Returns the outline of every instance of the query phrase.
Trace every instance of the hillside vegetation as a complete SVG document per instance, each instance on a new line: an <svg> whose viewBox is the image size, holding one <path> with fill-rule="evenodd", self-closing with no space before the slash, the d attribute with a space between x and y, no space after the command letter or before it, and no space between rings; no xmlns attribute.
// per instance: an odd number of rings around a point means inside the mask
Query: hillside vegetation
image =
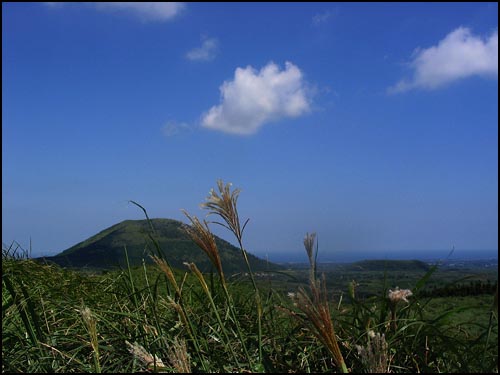
<svg viewBox="0 0 500 375"><path fill-rule="evenodd" d="M141 265L143 259L148 263L153 263L149 255L158 255L158 251L162 252L160 256L167 258L172 266L178 268L184 268L183 262L194 262L202 271L206 272L213 268L209 260L189 236L186 230L189 226L177 220L159 218L148 220L127 220L114 225L52 257L44 257L43 259L57 264L64 267L106 269L126 266L125 247L128 254L128 258L131 266ZM246 268L244 260L241 256L240 250L228 242L215 236L215 241L220 253L223 263L224 271L228 273L243 272ZM275 264L267 262L248 253L248 258L252 269L258 271L281 268ZM158 248L155 244L153 238L157 242Z"/></svg>

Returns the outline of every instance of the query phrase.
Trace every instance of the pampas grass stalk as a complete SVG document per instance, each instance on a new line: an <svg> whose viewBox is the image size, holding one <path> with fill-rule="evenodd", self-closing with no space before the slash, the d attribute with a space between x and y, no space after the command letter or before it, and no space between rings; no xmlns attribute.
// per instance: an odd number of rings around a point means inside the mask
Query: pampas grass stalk
<svg viewBox="0 0 500 375"><path fill-rule="evenodd" d="M171 306L175 309L178 314L181 321L185 326L190 337L192 341L201 364L205 370L207 370L205 362L202 357L199 343L196 335L194 331L192 323L182 303L182 290L179 286L172 270L170 266L166 260L157 257L153 255L151 257L173 286L175 290L177 301L173 299L168 295L167 298Z"/></svg>
<svg viewBox="0 0 500 375"><path fill-rule="evenodd" d="M188 355L186 344L184 340L177 337L174 337L173 345L169 348L168 355L169 360L172 365L177 373L192 373L191 367L189 353Z"/></svg>
<svg viewBox="0 0 500 375"><path fill-rule="evenodd" d="M88 307L83 307L85 308L80 309L80 313L84 322L85 326L90 337L90 343L93 350L94 366L94 371L97 373L101 373L101 369L99 357L100 357L99 352L99 347L97 335L97 327L96 320L91 311Z"/></svg>
<svg viewBox="0 0 500 375"><path fill-rule="evenodd" d="M201 203L201 207L208 210L210 215L218 215L225 222L220 222L214 221L214 223L222 226L228 229L235 235L249 273L254 290L255 299L257 310L258 337L259 364L258 369L263 370L262 360L263 362L262 349L262 317L263 313L261 297L257 286L255 280L246 251L243 245L243 232L249 220L247 219L241 227L237 207L237 201L240 193L240 189L235 189L231 192L230 188L232 184L230 183L225 184L220 178L217 182L219 193L215 192L215 190L211 189L205 203Z"/></svg>
<svg viewBox="0 0 500 375"><path fill-rule="evenodd" d="M299 288L298 292L294 298L295 302L294 304L301 312L305 314L305 317L297 314L291 314L303 322L328 350L331 354L336 366L340 368L343 373L349 372L339 348L335 331L331 317L324 278L322 283L318 282L312 289L312 300L308 295L303 288Z"/></svg>
<svg viewBox="0 0 500 375"><path fill-rule="evenodd" d="M365 367L365 370L370 373L389 373L389 364L388 345L384 334L376 333L370 330L367 335L368 337L368 341L366 347L356 345L356 348L361 359Z"/></svg>
<svg viewBox="0 0 500 375"><path fill-rule="evenodd" d="M343 373L349 373L338 344L335 331L331 317L327 295L325 278L323 274L323 282L316 280L316 270L317 248L316 249L316 254L313 254L314 243L316 236L315 232L311 234L307 233L304 239L304 244L310 263L310 289L312 298L308 295L304 289L300 287L297 294L290 294L294 300L294 304L305 316L297 314L292 312L291 314L302 322L330 352L336 366L340 368Z"/></svg>
<svg viewBox="0 0 500 375"><path fill-rule="evenodd" d="M125 342L128 348L129 352L145 366L150 370L154 370L158 371L158 370L166 367L162 360L155 355L153 355L147 351L144 347L135 342L132 344L126 340Z"/></svg>
<svg viewBox="0 0 500 375"><path fill-rule="evenodd" d="M160 269L166 276L169 281L173 286L177 297L178 298L180 299L181 295L181 290L179 286L172 270L170 266L164 259L160 259L160 258L152 254L151 258L157 265Z"/></svg>
<svg viewBox="0 0 500 375"><path fill-rule="evenodd" d="M191 223L191 227L187 227L186 230L191 239L205 252L211 262L215 267L219 275L222 284L225 288L227 286L218 249L216 244L214 235L210 231L205 220L202 224L198 218L191 216L187 211L183 210L182 211Z"/></svg>
<svg viewBox="0 0 500 375"><path fill-rule="evenodd" d="M252 362L246 346L245 340L238 321L234 308L234 304L228 289L227 282L225 278L220 257L219 251L215 242L215 238L208 228L208 224L205 220L202 225L197 217L190 216L184 209L184 213L191 222L192 226L186 229L188 233L196 244L205 252L211 262L215 267L219 275L219 278L226 298L229 311L232 317L242 346L246 357L250 366L252 365Z"/></svg>

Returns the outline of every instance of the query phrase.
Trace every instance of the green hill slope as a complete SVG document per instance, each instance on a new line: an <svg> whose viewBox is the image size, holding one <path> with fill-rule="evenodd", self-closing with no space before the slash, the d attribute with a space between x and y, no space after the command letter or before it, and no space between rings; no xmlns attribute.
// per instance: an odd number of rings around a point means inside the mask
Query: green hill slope
<svg viewBox="0 0 500 375"><path fill-rule="evenodd" d="M130 262L132 266L141 264L143 258L150 264L149 254L157 254L155 247L147 234L152 232L147 220L127 220L110 227L62 252L55 256L43 258L66 267L83 267L107 269L120 266L126 267L124 247L126 246ZM207 257L203 252L191 239L185 231L186 224L179 221L168 219L151 219L155 232L155 236L165 257L173 267L184 268L183 262L194 262L203 271L209 271L212 267ZM215 236L221 258L224 271L228 273L237 272L246 272L246 267L240 249L219 237ZM249 260L253 271L276 269L280 266L267 262L248 253Z"/></svg>

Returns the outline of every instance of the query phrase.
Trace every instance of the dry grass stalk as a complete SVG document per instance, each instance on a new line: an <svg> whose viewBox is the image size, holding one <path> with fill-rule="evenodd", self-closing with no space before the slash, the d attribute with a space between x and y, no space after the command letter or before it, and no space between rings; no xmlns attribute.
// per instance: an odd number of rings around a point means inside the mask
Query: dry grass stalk
<svg viewBox="0 0 500 375"><path fill-rule="evenodd" d="M191 328L189 322L189 321L183 307L179 302L177 302L169 296L167 296L168 304L168 306L172 307L179 315L179 317L182 323L186 328L191 335L192 333Z"/></svg>
<svg viewBox="0 0 500 375"><path fill-rule="evenodd" d="M165 364L155 355L150 354L144 347L135 342L132 345L129 341L125 341L128 347L129 352L137 359L145 365L149 369L156 367L157 368L166 368Z"/></svg>
<svg viewBox="0 0 500 375"><path fill-rule="evenodd" d="M185 341L186 340L176 338L175 336L174 340L173 345L169 348L168 355L169 360L176 372L181 373L191 373L190 357L187 351L187 347Z"/></svg>
<svg viewBox="0 0 500 375"><path fill-rule="evenodd" d="M294 304L298 309L304 313L306 317L295 314L291 314L300 319L323 344L330 352L335 363L344 373L348 372L338 344L336 335L331 317L328 301L327 299L326 284L323 275L323 283L319 282L315 282L311 287L312 295L312 300L307 294L304 289L300 288L297 294L293 296Z"/></svg>
<svg viewBox="0 0 500 375"><path fill-rule="evenodd" d="M316 262L317 250L314 254L314 244L316 237L316 233L311 234L307 233L304 239L304 244L310 263L310 287L312 299L303 288L299 288L298 293L288 293L294 302L294 304L306 317L290 311L290 314L300 320L325 346L331 354L334 362L341 370L344 374L348 372L347 368L339 347L330 312L326 288L326 282L323 274L323 283L316 279Z"/></svg>
<svg viewBox="0 0 500 375"><path fill-rule="evenodd" d="M91 311L88 307L81 308L79 311L85 324L88 333L90 337L90 343L93 350L93 354L95 367L95 372L101 372L100 364L99 359L100 358L99 351L98 339L97 334L97 322L94 316Z"/></svg>
<svg viewBox="0 0 500 375"><path fill-rule="evenodd" d="M241 244L244 227L241 227L237 210L237 202L240 191L240 189L234 189L232 193L230 191L231 183L224 184L222 180L218 179L217 183L220 195L216 193L213 188L210 190L209 195L206 199L206 202L202 203L201 207L209 210L209 214L216 214L223 218L226 223L214 222L225 227L234 233L237 238L239 243Z"/></svg>
<svg viewBox="0 0 500 375"><path fill-rule="evenodd" d="M313 266L315 261L314 256L313 258L314 252L314 244L316 236L316 233L306 233L306 235L304 239L304 246L310 262L311 266Z"/></svg>
<svg viewBox="0 0 500 375"><path fill-rule="evenodd" d="M309 259L310 265L310 283L312 284L316 283L315 278L316 280L316 260L317 250L315 254L314 249L314 245L316 237L316 233L306 233L306 235L304 238L304 246L306 250L307 255Z"/></svg>
<svg viewBox="0 0 500 375"><path fill-rule="evenodd" d="M187 266L194 275L196 276L200 283L204 291L207 295L211 295L210 294L209 288L201 272L198 268L194 263L190 263L184 262L183 264Z"/></svg>
<svg viewBox="0 0 500 375"><path fill-rule="evenodd" d="M385 339L385 334L375 333L372 331L368 331L368 342L366 347L356 345L357 350L365 367L365 370L370 373L389 373L389 368L388 345Z"/></svg>
<svg viewBox="0 0 500 375"><path fill-rule="evenodd" d="M251 268L247 253L243 245L242 238L244 230L248 220L241 227L237 207L237 202L240 190L235 188L231 193L231 183L224 184L220 178L217 182L219 193L211 189L205 203L200 204L202 208L209 210L209 214L219 215L225 223L213 221L213 223L221 225L231 231L236 237L250 276L251 281L255 292L255 299L257 311L258 335L259 361L258 367L262 367L262 318L263 312L261 298ZM222 267L220 271L224 291L229 305L230 311L234 318L239 336L249 363L252 363L247 349L244 343L244 339L237 321L230 297L222 272ZM204 226L208 229L206 221Z"/></svg>
<svg viewBox="0 0 500 375"><path fill-rule="evenodd" d="M171 268L165 260L161 259L156 256L151 256L151 257L155 263L159 266L160 270L165 274L172 285L173 285L176 292L179 297L180 297L181 293L181 291L175 278L173 272Z"/></svg>
<svg viewBox="0 0 500 375"><path fill-rule="evenodd" d="M191 222L191 227L187 227L186 230L195 243L206 253L209 258L211 262L216 268L222 280L225 280L220 257L218 249L216 244L214 235L209 230L207 222L205 220L202 224L197 217L190 216L187 212L183 210L183 212Z"/></svg>
<svg viewBox="0 0 500 375"><path fill-rule="evenodd" d="M180 288L174 276L172 269L166 261L155 256L152 256L152 258L155 262L165 274L175 289L177 297L177 301L172 298L171 296L167 295L167 299L170 306L175 309L179 316L181 322L186 329L190 338L192 339L197 355L200 356L200 349L198 341L194 333L193 327L189 319L186 311L182 303L182 287L184 284L186 274L182 282ZM201 362L203 367L205 368L203 361L200 357Z"/></svg>

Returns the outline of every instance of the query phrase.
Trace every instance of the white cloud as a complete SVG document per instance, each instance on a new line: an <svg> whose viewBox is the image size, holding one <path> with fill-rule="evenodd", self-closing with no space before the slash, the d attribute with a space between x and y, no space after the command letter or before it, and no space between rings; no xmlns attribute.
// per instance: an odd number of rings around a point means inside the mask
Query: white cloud
<svg viewBox="0 0 500 375"><path fill-rule="evenodd" d="M243 68L236 68L234 80L225 82L220 86L221 96L221 104L213 107L202 116L202 126L211 129L234 134L243 135L253 134L266 123L280 119L297 117L310 110L310 106L306 86L302 73L297 66L289 62L285 63L285 69L281 70L276 64L270 62L258 72L250 66Z"/></svg>
<svg viewBox="0 0 500 375"><path fill-rule="evenodd" d="M61 6L64 3L58 2L43 2L43 4L49 7L53 7L53 8Z"/></svg>
<svg viewBox="0 0 500 375"><path fill-rule="evenodd" d="M166 21L176 16L181 11L185 4L178 2L90 2L88 3L81 3L85 5L90 5L101 11L110 11L127 12L139 17L145 21ZM44 5L51 7L59 7L68 3L60 2L45 2Z"/></svg>
<svg viewBox="0 0 500 375"><path fill-rule="evenodd" d="M414 88L435 89L457 80L472 76L478 76L498 78L498 31L493 32L488 38L483 39L472 34L469 28L460 27L450 33L435 46L423 50L417 49L410 64L414 71L413 78L409 80L403 79L387 91L394 93L407 91Z"/></svg>
<svg viewBox="0 0 500 375"><path fill-rule="evenodd" d="M148 20L155 21L155 20L162 21L168 20L176 16L183 7L184 3L174 2L96 2L95 5L98 10L126 11L134 14L140 17L144 20Z"/></svg>
<svg viewBox="0 0 500 375"><path fill-rule="evenodd" d="M316 14L312 17L312 21L315 26L318 26L327 22L331 15L331 13L330 11L326 11L326 12Z"/></svg>
<svg viewBox="0 0 500 375"><path fill-rule="evenodd" d="M193 49L186 54L186 58L193 61L210 61L214 59L217 53L219 44L217 38L205 38L201 37L203 42L201 47Z"/></svg>
<svg viewBox="0 0 500 375"><path fill-rule="evenodd" d="M169 137L177 136L182 134L191 133L193 129L192 128L188 123L182 122L172 121L168 121L162 128L162 132L164 136Z"/></svg>

